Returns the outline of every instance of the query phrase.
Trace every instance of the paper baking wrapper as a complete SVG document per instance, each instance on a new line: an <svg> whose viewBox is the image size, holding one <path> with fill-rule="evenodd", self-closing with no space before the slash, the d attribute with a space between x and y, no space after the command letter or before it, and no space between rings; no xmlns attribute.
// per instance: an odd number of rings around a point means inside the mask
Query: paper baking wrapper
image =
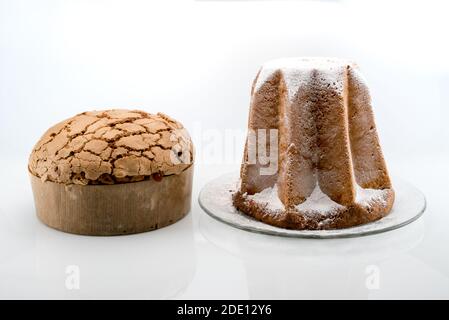
<svg viewBox="0 0 449 320"><path fill-rule="evenodd" d="M44 181L30 173L30 178L34 196L37 217L48 226L66 232L87 235L117 235L137 233L157 229L174 223L182 218L190 211L193 174L193 165L178 175L166 176L159 182L152 179L138 182L109 185L68 185Z"/></svg>

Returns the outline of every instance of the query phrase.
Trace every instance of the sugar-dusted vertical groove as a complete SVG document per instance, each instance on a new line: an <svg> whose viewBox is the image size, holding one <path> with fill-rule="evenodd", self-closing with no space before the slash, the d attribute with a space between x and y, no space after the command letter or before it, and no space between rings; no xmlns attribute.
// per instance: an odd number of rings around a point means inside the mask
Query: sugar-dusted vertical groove
<svg viewBox="0 0 449 320"><path fill-rule="evenodd" d="M348 66L348 82L349 86L348 105L349 129L355 176L357 182L361 187L378 189L391 188L391 184L379 142L372 110L371 99L368 88L359 74L355 66Z"/></svg>
<svg viewBox="0 0 449 320"><path fill-rule="evenodd" d="M318 180L321 190L326 194L334 201L342 205L352 205L355 201L355 181L353 173L352 159L348 126L348 118L347 101L348 91L347 87L348 81L346 68L343 66L330 70L333 76L329 76L328 71L314 70L314 91L316 107L315 116L315 120L318 136L317 141L318 159L317 168Z"/></svg>
<svg viewBox="0 0 449 320"><path fill-rule="evenodd" d="M248 123L248 130L257 134L257 130L261 129L266 131L266 149L267 153L271 152L269 134L270 129L278 129L280 96L279 87L281 75L280 72L273 72L270 76L265 79L263 84L257 85L257 77L252 88L252 93ZM257 156L256 163L250 163L250 157L251 149L256 147L249 144L249 139L247 139L241 171L241 176L242 182L241 187L241 191L245 193L252 194L259 192L266 188L271 187L276 183L278 174L266 175L261 175L260 170L263 165L259 161Z"/></svg>
<svg viewBox="0 0 449 320"><path fill-rule="evenodd" d="M312 121L313 103L310 99L311 89L308 84L312 73L308 71L298 71L302 74L293 75L297 78L304 80L296 85L292 94L289 94L286 82L288 83L287 75L283 74L280 87L281 91L280 116L279 133L280 138L279 151L279 174L278 183L279 197L286 207L290 208L304 202L308 196L312 193L316 184L315 167L315 163L316 130L314 122Z"/></svg>

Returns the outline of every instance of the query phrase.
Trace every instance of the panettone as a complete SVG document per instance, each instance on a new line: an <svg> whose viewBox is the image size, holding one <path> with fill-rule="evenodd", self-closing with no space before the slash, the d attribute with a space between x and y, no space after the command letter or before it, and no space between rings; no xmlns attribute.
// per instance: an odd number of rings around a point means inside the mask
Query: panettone
<svg viewBox="0 0 449 320"><path fill-rule="evenodd" d="M106 235L134 233L159 228L172 223L183 217L190 209L193 168L193 147L189 134L179 122L161 113L153 114L135 110L108 110L85 112L63 121L50 128L36 144L29 158L29 168L38 216L47 225L64 231L82 234Z"/></svg>

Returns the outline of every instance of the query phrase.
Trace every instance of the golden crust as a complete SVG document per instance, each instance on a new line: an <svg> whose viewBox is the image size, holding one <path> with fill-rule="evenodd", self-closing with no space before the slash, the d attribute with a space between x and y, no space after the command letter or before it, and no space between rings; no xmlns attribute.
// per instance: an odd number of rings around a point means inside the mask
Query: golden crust
<svg viewBox="0 0 449 320"><path fill-rule="evenodd" d="M189 135L180 123L161 113L151 114L136 110L106 110L85 112L63 121L48 129L35 146L29 158L29 172L43 180L66 184L110 184L145 180L155 174L159 176L175 174L180 174L193 163L193 146Z"/></svg>

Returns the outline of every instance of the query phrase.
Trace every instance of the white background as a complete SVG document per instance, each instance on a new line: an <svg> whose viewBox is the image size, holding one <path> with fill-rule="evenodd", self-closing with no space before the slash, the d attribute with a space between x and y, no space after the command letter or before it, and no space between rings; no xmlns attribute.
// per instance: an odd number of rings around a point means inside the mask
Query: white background
<svg viewBox="0 0 449 320"><path fill-rule="evenodd" d="M449 211L446 204L449 155L449 73L448 8L444 1L166 1L46 1L0 0L0 172L2 179L0 188L0 297L89 298L449 298ZM224 226L204 215L196 203L197 192L209 180L225 172L238 170L246 124L251 82L263 61L284 56L334 56L353 59L359 64L370 85L379 134L390 171L410 181L425 192L429 207L422 219L407 227L387 234L356 239L324 241L291 240L251 234ZM193 213L176 225L143 235L115 238L90 238L63 234L46 228L36 220L27 173L27 157L34 144L49 126L82 111L112 107L137 108L153 113L161 111L183 122L190 131L197 147ZM73 263L81 269L81 290L68 290L65 286L65 267ZM379 290L366 288L366 268L371 265L378 267L381 281Z"/></svg>

